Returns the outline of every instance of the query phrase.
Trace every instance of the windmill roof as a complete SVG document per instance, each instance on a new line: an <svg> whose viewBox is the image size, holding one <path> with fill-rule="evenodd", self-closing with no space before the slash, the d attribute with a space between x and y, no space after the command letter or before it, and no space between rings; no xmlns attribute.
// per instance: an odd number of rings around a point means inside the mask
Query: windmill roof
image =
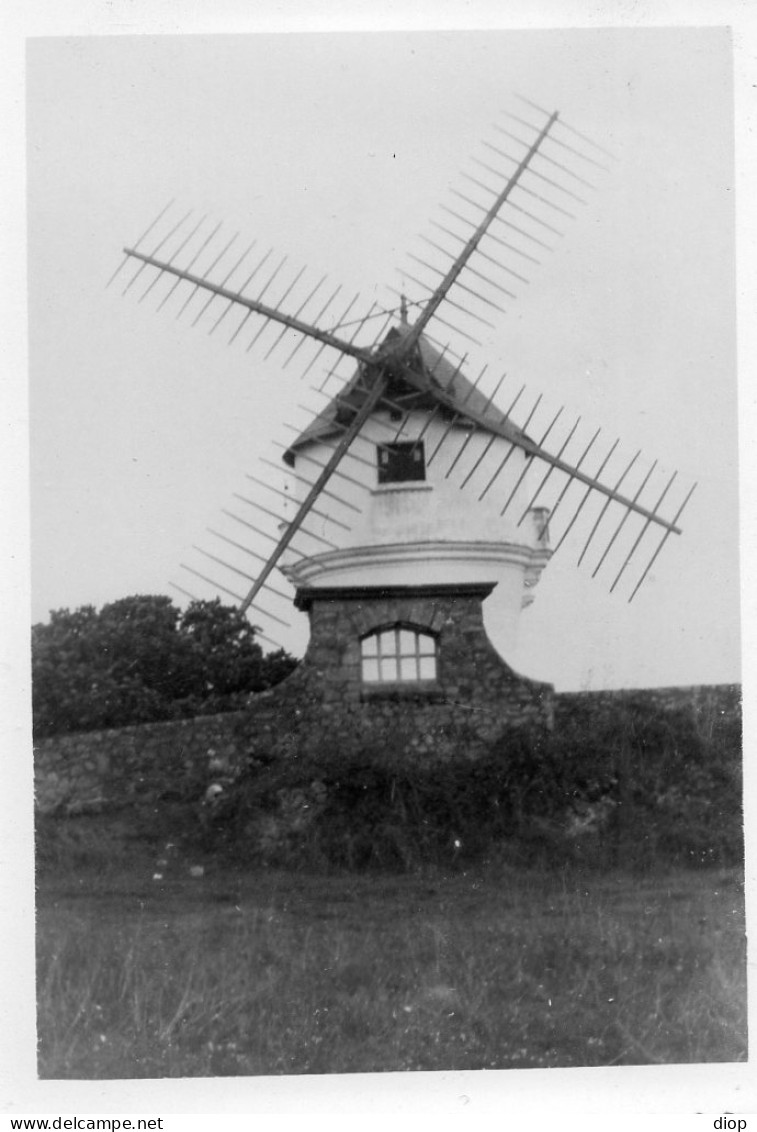
<svg viewBox="0 0 757 1132"><path fill-rule="evenodd" d="M509 434L514 442L527 437L525 433L503 413L491 405L490 398L484 394L463 374L461 366L433 346L425 336L421 335L417 345L421 365L416 356L414 368L426 377L422 387L416 388L398 377L390 387L388 400L397 397L402 407L433 408L438 406L446 416L457 415L485 429L488 424L495 435ZM335 396L288 448L286 456L293 457L297 450L311 442L325 439L344 431L344 409L359 409L366 392L366 384L364 375L359 368L339 393ZM400 336L408 328L404 325L389 331L387 341Z"/></svg>

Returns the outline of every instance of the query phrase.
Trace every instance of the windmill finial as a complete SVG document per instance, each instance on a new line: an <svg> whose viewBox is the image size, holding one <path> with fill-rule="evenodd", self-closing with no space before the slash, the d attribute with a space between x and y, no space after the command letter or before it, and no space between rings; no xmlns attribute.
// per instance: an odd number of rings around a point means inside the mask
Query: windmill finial
<svg viewBox="0 0 757 1132"><path fill-rule="evenodd" d="M404 327L408 325L408 309L406 297L403 292L401 295L400 312L401 323Z"/></svg>

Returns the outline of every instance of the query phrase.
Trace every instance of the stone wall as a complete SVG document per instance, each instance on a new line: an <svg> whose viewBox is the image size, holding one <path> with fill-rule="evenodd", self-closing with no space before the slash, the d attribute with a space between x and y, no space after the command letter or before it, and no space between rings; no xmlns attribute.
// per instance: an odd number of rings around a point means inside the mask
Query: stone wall
<svg viewBox="0 0 757 1132"><path fill-rule="evenodd" d="M333 743L392 746L420 761L440 761L460 754L473 758L507 727L532 722L551 723L553 686L519 677L497 653L485 633L481 601L493 587L473 584L453 587L388 587L381 591L300 591L297 603L310 614L310 641L304 661L283 684L254 698L242 727L249 755L326 746ZM429 631L437 640L437 679L419 684L364 684L360 672L360 639L371 630L396 623Z"/></svg>
<svg viewBox="0 0 757 1132"><path fill-rule="evenodd" d="M701 727L715 727L720 720L740 717L740 689L738 685L554 694L552 686L520 678L495 651L484 631L481 602L489 588L475 585L464 587L427 587L424 592L389 588L381 593L302 591L298 599L311 618L311 638L306 657L289 678L270 691L251 696L247 710L188 720L48 738L35 743L36 799L41 812L82 812L172 799L199 802L210 783L229 780L256 759L327 750L387 751L427 764L456 757L475 758L509 727L537 721L558 727L570 715L581 714L587 721L625 699L671 710L683 708L692 711ZM360 637L378 626L401 623L425 628L438 639L437 678L422 685L365 685L360 678Z"/></svg>
<svg viewBox="0 0 757 1132"><path fill-rule="evenodd" d="M132 726L119 729L57 736L35 741L35 800L39 812L89 812L176 797L185 800L200 799L212 776L212 762L234 764L239 748L236 733L242 714L235 712L172 722Z"/></svg>
<svg viewBox="0 0 757 1132"><path fill-rule="evenodd" d="M476 583L455 586L387 587L380 590L300 591L298 602L310 615L310 641L305 658L291 676L270 691L251 696L246 711L176 722L44 739L36 747L37 805L43 812L85 810L161 798L200 799L209 783L231 779L245 766L259 759L333 749L387 752L428 764L461 756L473 760L506 728L529 723L552 723L553 686L521 678L503 661L486 636L481 602L493 587ZM432 634L437 643L437 678L417 684L365 684L360 673L360 638L375 628L398 624L412 626Z"/></svg>

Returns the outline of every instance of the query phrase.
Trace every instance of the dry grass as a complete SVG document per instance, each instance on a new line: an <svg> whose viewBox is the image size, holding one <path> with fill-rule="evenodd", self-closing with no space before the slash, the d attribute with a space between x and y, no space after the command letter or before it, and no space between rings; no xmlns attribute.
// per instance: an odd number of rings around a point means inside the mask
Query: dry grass
<svg viewBox="0 0 757 1132"><path fill-rule="evenodd" d="M38 930L39 1068L44 1078L107 1078L468 1069L732 1061L746 1059L746 991L743 895L737 871L668 872L655 876L520 869L493 863L463 872L394 877L318 876L223 868L208 860L202 880L188 877L189 861L174 857L156 881L154 857L135 851L128 872L114 859L105 871L82 848L76 871L48 868L40 872Z"/></svg>

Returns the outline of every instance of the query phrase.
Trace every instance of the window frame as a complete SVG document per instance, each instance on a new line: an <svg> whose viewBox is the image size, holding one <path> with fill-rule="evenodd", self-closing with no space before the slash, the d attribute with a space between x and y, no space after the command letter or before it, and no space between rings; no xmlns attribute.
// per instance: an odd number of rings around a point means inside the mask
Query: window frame
<svg viewBox="0 0 757 1132"><path fill-rule="evenodd" d="M399 484L411 484L426 483L426 468L424 442L420 440L376 444L377 462L377 481L379 486L389 486ZM419 474L405 474L409 471L414 472L418 470Z"/></svg>
<svg viewBox="0 0 757 1132"><path fill-rule="evenodd" d="M438 635L426 627L404 622L396 622L376 627L360 637L360 677L363 688L374 689L390 687L413 688L435 685L438 679L439 648ZM366 649L366 643L375 641L375 651ZM376 676L368 676L367 671L372 671L375 664ZM412 643L402 634L412 634ZM390 674L384 676L383 671L391 669ZM415 674L407 675L410 670Z"/></svg>

